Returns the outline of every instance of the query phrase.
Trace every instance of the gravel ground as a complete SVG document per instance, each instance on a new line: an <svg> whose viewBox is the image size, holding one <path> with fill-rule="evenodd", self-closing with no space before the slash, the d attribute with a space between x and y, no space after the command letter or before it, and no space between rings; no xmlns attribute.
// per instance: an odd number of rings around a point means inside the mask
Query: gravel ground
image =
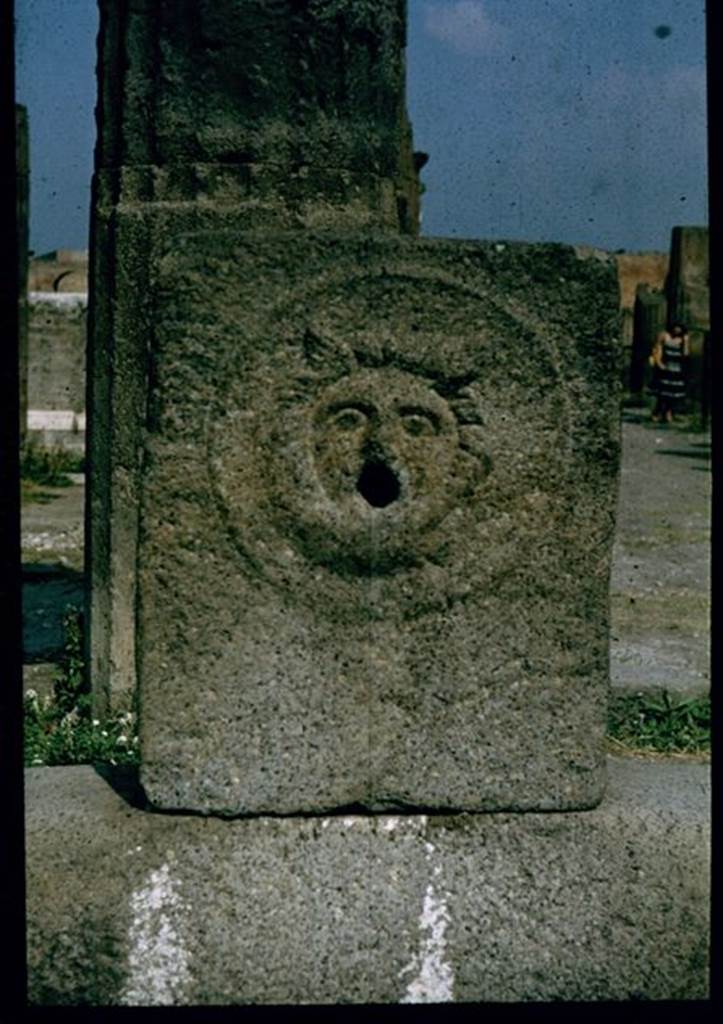
<svg viewBox="0 0 723 1024"><path fill-rule="evenodd" d="M623 457L617 528L611 584L611 681L618 692L652 692L664 689L679 695L699 695L709 692L709 636L710 436L689 432L684 424L652 425L645 411L627 409L623 418ZM23 506L23 637L26 684L47 691L62 644L62 617L67 606L83 607L83 476L76 475L70 488L45 488L46 501Z"/></svg>
<svg viewBox="0 0 723 1024"><path fill-rule="evenodd" d="M652 423L642 409L624 413L622 471L611 584L611 675L613 686L621 691L646 692L665 690L683 696L703 695L709 692L710 534L710 436L689 431L684 424L667 426Z"/></svg>

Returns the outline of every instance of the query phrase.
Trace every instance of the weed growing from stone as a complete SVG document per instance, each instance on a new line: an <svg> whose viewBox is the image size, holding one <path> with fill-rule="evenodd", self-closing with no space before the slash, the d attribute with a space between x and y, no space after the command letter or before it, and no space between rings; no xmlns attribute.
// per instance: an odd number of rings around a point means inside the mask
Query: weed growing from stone
<svg viewBox="0 0 723 1024"><path fill-rule="evenodd" d="M710 429L710 416L705 414L701 411L695 411L690 416L688 424L688 430L692 433L708 433Z"/></svg>
<svg viewBox="0 0 723 1024"><path fill-rule="evenodd" d="M635 695L615 697L611 702L608 720L608 737L621 746L631 750L661 753L706 753L710 751L711 713L710 698L673 699L666 691L660 696Z"/></svg>
<svg viewBox="0 0 723 1024"><path fill-rule="evenodd" d="M24 753L26 766L102 763L125 765L138 763L138 746L135 714L131 711L114 715L102 722L92 717L91 696L85 685L83 653L82 620L77 610L68 608L64 618L65 644L52 695L41 699L32 689L26 693L24 705Z"/></svg>
<svg viewBox="0 0 723 1024"><path fill-rule="evenodd" d="M59 446L49 447L43 446L33 439L29 439L23 446L20 455L20 474L22 480L45 486L62 487L69 486L73 483L68 474L83 471L84 458Z"/></svg>

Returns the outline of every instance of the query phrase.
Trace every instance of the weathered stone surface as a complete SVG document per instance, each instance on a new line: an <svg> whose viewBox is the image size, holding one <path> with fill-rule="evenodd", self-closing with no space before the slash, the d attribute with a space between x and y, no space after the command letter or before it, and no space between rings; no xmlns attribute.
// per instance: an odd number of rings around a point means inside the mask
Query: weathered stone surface
<svg viewBox="0 0 723 1024"><path fill-rule="evenodd" d="M632 251L630 252L615 252L614 257L617 266L621 297L621 306L625 310L633 311L638 285L645 284L653 291L663 289L668 268L668 253L656 251Z"/></svg>
<svg viewBox="0 0 723 1024"><path fill-rule="evenodd" d="M29 291L60 293L88 293L88 250L58 249L34 257L29 264Z"/></svg>
<svg viewBox="0 0 723 1024"><path fill-rule="evenodd" d="M26 106L15 104L16 210L18 277L18 363L19 389L19 432L21 444L25 439L27 427L28 393L28 324L29 206L30 181L28 120Z"/></svg>
<svg viewBox="0 0 723 1024"><path fill-rule="evenodd" d="M694 410L700 411L706 421L709 413L711 393L709 229L703 226L680 226L672 228L669 270L666 280L666 290L669 324L677 322L686 324L689 334L690 357L688 361L686 388L688 398Z"/></svg>
<svg viewBox="0 0 723 1024"><path fill-rule="evenodd" d="M98 185L123 199L247 203L292 210L299 217L325 216L324 209L333 207L335 218L371 220L395 231L417 231L409 208L418 187L412 162L411 133L404 102L405 0L207 0L191 3L144 1L127 10L108 0L101 3L101 108L97 159Z"/></svg>
<svg viewBox="0 0 723 1024"><path fill-rule="evenodd" d="M125 801L119 772L116 792L89 767L30 769L26 776L29 1000L33 1005L144 1005L662 999L706 999L708 991L709 876L709 771L706 765L610 759L610 786L603 804L594 811L564 814L336 817L228 821L144 812Z"/></svg>
<svg viewBox="0 0 723 1024"><path fill-rule="evenodd" d="M709 286L709 232L707 226L679 226L672 229L669 270L666 282L666 291L670 313L670 317L686 324L693 331L702 332L710 329Z"/></svg>
<svg viewBox="0 0 723 1024"><path fill-rule="evenodd" d="M667 316L667 303L665 297L661 292L651 291L647 284L643 283L637 287L635 298L633 339L629 372L629 388L631 392L641 392L648 377L652 372L649 367L648 359L651 353L658 334L666 328Z"/></svg>
<svg viewBox="0 0 723 1024"><path fill-rule="evenodd" d="M401 0L218 0L189 3L143 0L129 5L101 2L98 121L91 248L88 375L90 386L88 561L92 585L88 613L88 655L97 714L129 700L135 689L135 616L137 531L139 434L145 415L145 358L152 327L147 314L155 273L150 254L155 231L173 247L177 231L226 228L230 222L259 230L364 229L417 234L420 184L404 99L405 3Z"/></svg>
<svg viewBox="0 0 723 1024"><path fill-rule="evenodd" d="M571 248L404 241L402 208L415 161L403 101L404 4L324 0L301 4L228 3L104 5L92 261L90 478L91 668L99 711L140 672L144 785L157 805L227 814L314 811L356 803L368 807L556 808L588 806L601 798L607 669L607 589L617 466L617 289L613 263L604 257L578 258Z"/></svg>
<svg viewBox="0 0 723 1024"><path fill-rule="evenodd" d="M28 348L28 402L30 410L65 410L81 414L85 409L85 367L87 295L72 293L31 293Z"/></svg>
<svg viewBox="0 0 723 1024"><path fill-rule="evenodd" d="M141 688L143 784L156 805L229 814L316 811L342 806L555 809L590 806L600 799L605 781L602 748L608 679L608 587L619 446L616 351L617 289L612 262L578 259L570 248L325 235L274 237L218 230L188 234L156 259L147 431L140 490L138 662Z"/></svg>

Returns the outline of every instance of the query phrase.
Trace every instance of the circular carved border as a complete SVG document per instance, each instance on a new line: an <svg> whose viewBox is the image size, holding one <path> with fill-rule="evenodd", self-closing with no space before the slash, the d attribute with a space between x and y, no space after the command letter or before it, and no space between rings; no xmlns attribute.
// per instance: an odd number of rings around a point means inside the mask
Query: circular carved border
<svg viewBox="0 0 723 1024"><path fill-rule="evenodd" d="M374 272L320 278L268 313L269 337L245 340L241 354L228 363L222 416L209 415L206 430L211 487L222 519L244 571L284 592L288 599L338 619L405 617L448 605L488 586L523 552L514 552L515 517L553 517L560 514L559 498L564 482L569 416L554 343L531 332L483 294L442 275L381 268ZM377 499L371 485L382 487ZM450 341L447 330L460 332Z"/></svg>

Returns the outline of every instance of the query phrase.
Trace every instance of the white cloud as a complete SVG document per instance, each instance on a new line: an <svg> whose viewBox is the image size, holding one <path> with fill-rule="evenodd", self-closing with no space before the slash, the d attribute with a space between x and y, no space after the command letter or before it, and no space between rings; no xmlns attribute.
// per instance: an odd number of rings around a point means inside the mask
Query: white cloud
<svg viewBox="0 0 723 1024"><path fill-rule="evenodd" d="M461 53L477 53L488 52L497 47L504 37L504 29L489 18L479 0L457 0L451 3L427 3L425 12L424 27L428 34L448 44Z"/></svg>

